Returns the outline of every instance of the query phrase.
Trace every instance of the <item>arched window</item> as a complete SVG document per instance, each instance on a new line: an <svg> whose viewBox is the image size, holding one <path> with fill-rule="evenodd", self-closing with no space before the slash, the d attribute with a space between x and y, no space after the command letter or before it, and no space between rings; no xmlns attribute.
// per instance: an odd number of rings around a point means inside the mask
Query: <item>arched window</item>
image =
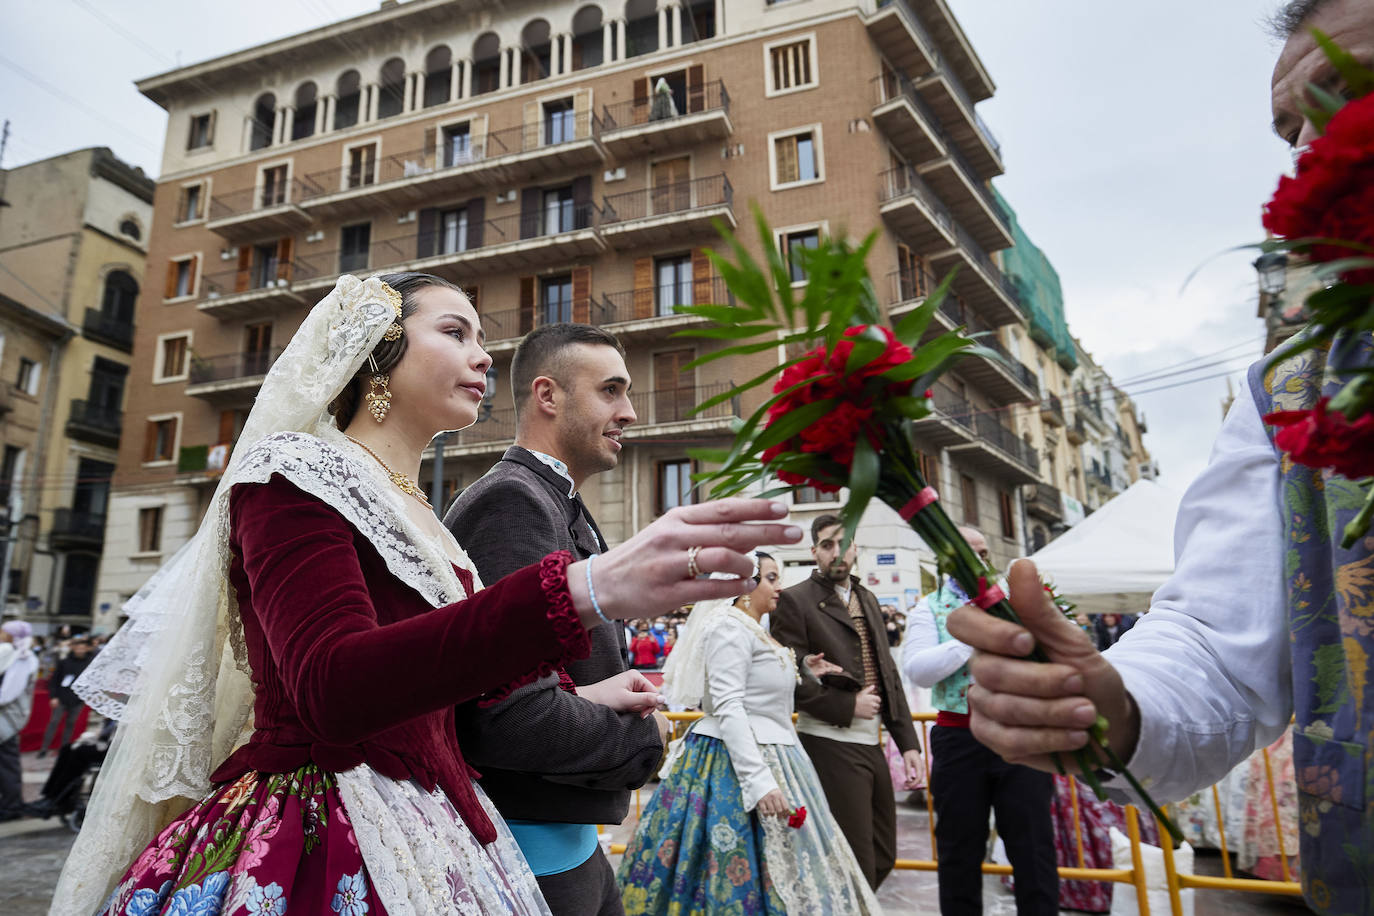
<svg viewBox="0 0 1374 916"><path fill-rule="evenodd" d="M446 103L451 98L452 66L452 53L446 45L440 45L430 50L426 57L425 68L426 73L423 106L427 108Z"/></svg>
<svg viewBox="0 0 1374 916"><path fill-rule="evenodd" d="M656 0L629 0L625 5L626 33L626 54L630 57L651 53L658 50L658 17Z"/></svg>
<svg viewBox="0 0 1374 916"><path fill-rule="evenodd" d="M312 81L307 81L299 86L295 92L294 117L292 132L292 140L298 140L310 137L314 134L317 116L318 92L316 84Z"/></svg>
<svg viewBox="0 0 1374 916"><path fill-rule="evenodd" d="M101 312L107 318L122 324L132 325L139 288L137 281L125 270L114 270L107 275L103 290Z"/></svg>
<svg viewBox="0 0 1374 916"><path fill-rule="evenodd" d="M500 39L494 32L486 32L474 42L472 54L474 75L473 79L474 95L495 91L500 88Z"/></svg>
<svg viewBox="0 0 1374 916"><path fill-rule="evenodd" d="M405 83L406 76L404 60L398 58L392 58L383 65L379 73L379 87L380 95L377 108L377 115L380 120L400 114L404 109Z"/></svg>
<svg viewBox="0 0 1374 916"><path fill-rule="evenodd" d="M571 69L579 70L603 64L608 56L604 47L603 17L600 8L588 5L582 8L575 14L572 21L573 43Z"/></svg>
<svg viewBox="0 0 1374 916"><path fill-rule="evenodd" d="M272 144L276 128L276 102L275 95L271 93L265 93L256 100L253 108L250 143L250 149L255 150L267 147Z"/></svg>
<svg viewBox="0 0 1374 916"><path fill-rule="evenodd" d="M361 92L361 79L358 70L349 70L339 76L336 86L336 99L333 129L338 130L356 125L359 121Z"/></svg>
<svg viewBox="0 0 1374 916"><path fill-rule="evenodd" d="M552 73L552 50L549 23L543 19L535 19L525 26L521 34L522 49L521 54L521 83L531 83L547 77Z"/></svg>
<svg viewBox="0 0 1374 916"><path fill-rule="evenodd" d="M136 241L141 240L141 230L137 222L132 219L127 218L122 220L119 226L119 232L124 235Z"/></svg>

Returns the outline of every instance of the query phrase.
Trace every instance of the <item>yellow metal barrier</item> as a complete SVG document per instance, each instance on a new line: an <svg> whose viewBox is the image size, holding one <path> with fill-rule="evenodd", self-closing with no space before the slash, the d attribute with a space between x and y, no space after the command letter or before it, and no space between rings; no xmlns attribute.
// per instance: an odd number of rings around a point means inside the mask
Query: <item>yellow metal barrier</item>
<svg viewBox="0 0 1374 916"><path fill-rule="evenodd" d="M1166 842L1161 843L1172 916L1182 916L1181 890L1190 888L1226 890L1298 896L1302 894L1300 884L1290 880L1280 823L1271 763L1267 749L1263 753L1267 783L1278 840L1283 881L1234 878L1229 861L1220 798L1215 786L1211 790L1217 813L1224 877L1203 876L1177 872L1173 847ZM1102 881L1126 884L1134 886L1141 916L1150 915L1137 808L1132 805L1125 806L1126 824L1132 859L1132 868L1086 868L1077 791L1070 793L1074 819L1077 867L1060 866L1057 870L1060 880ZM932 859L896 859L895 870L937 871L938 855L935 844L933 803L930 788L930 754L925 752L926 787L925 794L931 842ZM678 737L680 724L695 721L704 715L699 711L665 713L672 726L671 737ZM923 748L929 749L929 727L936 719L936 713L912 713L912 720L921 724ZM1012 866L984 862L981 868L984 874L1011 875ZM636 820L641 815L640 792L634 792ZM624 854L625 844L610 845L611 854ZM1160 837L1168 834L1160 824Z"/></svg>

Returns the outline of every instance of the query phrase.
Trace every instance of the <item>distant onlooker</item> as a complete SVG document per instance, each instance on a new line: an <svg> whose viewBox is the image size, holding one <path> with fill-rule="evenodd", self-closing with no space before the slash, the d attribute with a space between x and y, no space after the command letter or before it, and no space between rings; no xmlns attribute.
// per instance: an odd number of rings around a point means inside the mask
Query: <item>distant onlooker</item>
<svg viewBox="0 0 1374 916"><path fill-rule="evenodd" d="M0 628L0 696L0 821L22 817L22 773L19 744L19 735L30 715L38 668L38 660L32 651L32 628L26 621L7 621Z"/></svg>
<svg viewBox="0 0 1374 916"><path fill-rule="evenodd" d="M644 669L655 669L659 667L660 643L652 636L647 624L641 623L635 637L630 646L632 664L635 668Z"/></svg>
<svg viewBox="0 0 1374 916"><path fill-rule="evenodd" d="M38 754L40 758L47 755L60 720L63 724L58 749L69 744L79 717L84 707L84 701L72 690L72 684L89 665L92 657L90 641L84 637L78 637L70 641L69 653L66 657L59 659L48 682L51 711Z"/></svg>
<svg viewBox="0 0 1374 916"><path fill-rule="evenodd" d="M1124 633L1134 625L1136 619L1135 615L1119 615L1110 613L1100 615L1094 618L1094 640L1099 651L1104 651L1118 641Z"/></svg>

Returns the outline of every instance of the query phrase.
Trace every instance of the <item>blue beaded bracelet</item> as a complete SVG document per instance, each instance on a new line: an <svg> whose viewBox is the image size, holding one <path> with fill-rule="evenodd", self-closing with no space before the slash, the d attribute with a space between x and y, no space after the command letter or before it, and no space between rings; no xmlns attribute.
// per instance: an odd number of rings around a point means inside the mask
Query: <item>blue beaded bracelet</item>
<svg viewBox="0 0 1374 916"><path fill-rule="evenodd" d="M604 623L610 624L611 620L607 618L603 612L596 595L592 577L592 569L593 561L599 556L594 554L588 557L585 567L586 575L586 581L593 610Z"/></svg>

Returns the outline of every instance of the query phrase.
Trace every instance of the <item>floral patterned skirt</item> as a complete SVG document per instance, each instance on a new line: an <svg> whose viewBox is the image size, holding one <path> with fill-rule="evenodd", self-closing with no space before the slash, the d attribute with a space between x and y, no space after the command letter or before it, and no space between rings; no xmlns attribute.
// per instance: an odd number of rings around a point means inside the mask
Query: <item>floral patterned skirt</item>
<svg viewBox="0 0 1374 916"><path fill-rule="evenodd" d="M760 745L763 755L789 804L807 808L807 816L800 828L787 827L785 819L759 816L743 808L742 792L723 740L688 732L680 755L644 810L617 872L626 914L729 914L735 916L750 914L863 914L881 911L830 811L816 772L800 745Z"/></svg>
<svg viewBox="0 0 1374 916"><path fill-rule="evenodd" d="M328 916L423 916L443 914L549 913L532 875L509 832L484 795L478 796L498 827L499 840L485 847L472 835L442 793L387 779L363 765L343 773L328 773L311 764L286 774L251 773L220 787L164 829L129 868L97 916L284 916L289 913Z"/></svg>

